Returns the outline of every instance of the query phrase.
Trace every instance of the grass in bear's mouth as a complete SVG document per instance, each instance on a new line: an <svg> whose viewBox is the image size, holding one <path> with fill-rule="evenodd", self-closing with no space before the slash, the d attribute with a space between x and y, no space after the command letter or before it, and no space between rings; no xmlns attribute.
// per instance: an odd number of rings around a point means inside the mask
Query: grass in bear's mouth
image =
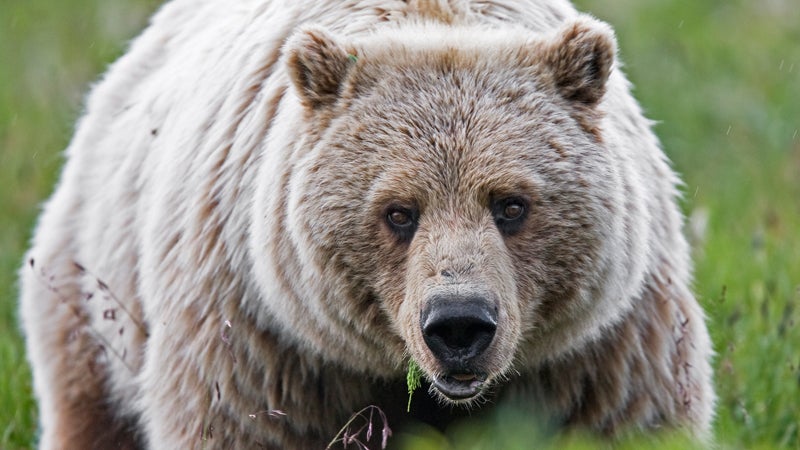
<svg viewBox="0 0 800 450"><path fill-rule="evenodd" d="M410 408L413 392L421 386L421 378L423 374L422 370L419 366L413 359L409 358L409 362L407 372L408 401L407 408L407 412L410 412Z"/></svg>

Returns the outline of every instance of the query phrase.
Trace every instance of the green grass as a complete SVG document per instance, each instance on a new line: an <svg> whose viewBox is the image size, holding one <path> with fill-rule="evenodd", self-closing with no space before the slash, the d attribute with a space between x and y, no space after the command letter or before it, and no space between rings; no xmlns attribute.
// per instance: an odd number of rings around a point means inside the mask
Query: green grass
<svg viewBox="0 0 800 450"><path fill-rule="evenodd" d="M800 131L800 6L793 0L748 1L742 0L578 0L579 7L611 23L616 29L626 70L649 117L660 122L656 128L666 150L686 182L684 208L688 215L708 214L706 231L695 252L697 293L708 312L712 335L718 354L714 365L719 403L714 435L724 448L800 448ZM156 6L156 0L4 0L0 12L0 309L0 449L29 448L35 436L36 412L16 318L16 273L41 201L51 192L62 160L59 154L69 140L87 87L121 51ZM429 430L403 437L411 448L494 449L530 448L537 437L549 443L549 448L596 448L596 444L581 436L549 437L530 432L524 418L503 412L490 427L464 427L451 442ZM658 440L660 448L686 448L686 442L676 437ZM641 441L622 442L621 448L637 448Z"/></svg>
<svg viewBox="0 0 800 450"><path fill-rule="evenodd" d="M72 133L73 123L79 114L83 97L89 86L112 60L123 51L127 40L136 34L156 5L156 1L85 0L57 1L35 0L3 0L0 10L0 449L31 448L36 430L36 409L31 390L30 371L26 364L23 345L18 329L16 314L17 288L16 272L21 262L39 206L52 190L62 160L60 156Z"/></svg>
<svg viewBox="0 0 800 450"><path fill-rule="evenodd" d="M709 216L706 238L696 252L696 292L709 313L709 324L718 355L715 374L719 399L716 436L730 448L800 448L800 273L800 70L800 5L791 1L757 2L740 0L712 1L607 1L582 2L616 26L628 72L637 87L636 94L651 117L661 122L657 129L665 148L686 181L684 205L688 215L703 209Z"/></svg>

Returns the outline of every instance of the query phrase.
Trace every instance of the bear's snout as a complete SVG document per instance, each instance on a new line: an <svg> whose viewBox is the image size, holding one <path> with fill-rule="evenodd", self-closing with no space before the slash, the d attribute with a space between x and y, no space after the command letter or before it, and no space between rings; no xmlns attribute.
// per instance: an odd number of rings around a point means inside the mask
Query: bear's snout
<svg viewBox="0 0 800 450"><path fill-rule="evenodd" d="M481 296L439 295L431 298L421 312L421 326L425 342L433 354L449 372L461 372L469 370L471 363L487 349L492 341L497 327L497 307Z"/></svg>

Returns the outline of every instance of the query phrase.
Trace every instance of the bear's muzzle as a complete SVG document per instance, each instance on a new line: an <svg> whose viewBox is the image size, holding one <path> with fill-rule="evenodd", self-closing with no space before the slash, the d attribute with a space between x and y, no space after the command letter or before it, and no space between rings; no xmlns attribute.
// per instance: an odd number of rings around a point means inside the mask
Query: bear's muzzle
<svg viewBox="0 0 800 450"><path fill-rule="evenodd" d="M497 328L497 307L480 295L451 295L434 295L427 302L421 313L420 321L424 340L431 352L439 361L443 369L444 374L434 380L434 386L447 397L456 400L469 398L478 394L486 377L475 363L491 344Z"/></svg>

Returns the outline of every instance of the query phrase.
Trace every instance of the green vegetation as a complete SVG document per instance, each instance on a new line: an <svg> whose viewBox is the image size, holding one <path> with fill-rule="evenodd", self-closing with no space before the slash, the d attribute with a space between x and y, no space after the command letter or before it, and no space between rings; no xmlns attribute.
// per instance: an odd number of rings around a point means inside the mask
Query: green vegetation
<svg viewBox="0 0 800 450"><path fill-rule="evenodd" d="M715 364L719 402L715 433L723 448L800 448L800 131L800 7L795 0L748 1L744 0L578 0L579 7L611 23L616 29L626 70L636 87L635 94L656 125L665 149L686 182L684 207L694 226L697 295L708 311L711 331L718 354ZM35 436L36 411L16 318L16 274L40 204L51 191L62 161L60 153L68 141L90 82L116 57L158 4L157 0L4 0L0 12L0 232L0 449L29 448ZM490 427L463 426L449 445L438 433L422 429L416 436L396 436L414 449L529 449L541 438L551 448L596 448L598 444L580 436L548 437L547 433L531 431L530 419L502 411ZM662 437L657 442L659 448L688 448L681 437ZM641 441L621 442L620 448L637 448Z"/></svg>
<svg viewBox="0 0 800 450"><path fill-rule="evenodd" d="M636 94L651 118L661 122L656 127L665 149L686 181L684 206L687 214L696 219L707 213L707 229L695 252L696 274L695 290L707 311L717 354L715 378L719 397L715 435L730 448L800 448L800 280L800 77L800 5L792 1L665 1L603 0L580 2L616 27L627 71L636 86Z"/></svg>
<svg viewBox="0 0 800 450"><path fill-rule="evenodd" d="M412 397L415 390L421 387L421 381L423 374L422 370L414 360L409 358L407 373L408 401L407 407L407 411L410 411Z"/></svg>
<svg viewBox="0 0 800 450"><path fill-rule="evenodd" d="M113 59L123 51L127 41L137 33L156 6L157 0L78 0L61 2L52 0L3 0L0 10L0 449L32 448L36 427L36 409L32 394L30 371L26 363L23 344L16 318L17 274L40 204L51 192L62 162L61 153L71 136L74 122L80 113L82 99L90 85Z"/></svg>

